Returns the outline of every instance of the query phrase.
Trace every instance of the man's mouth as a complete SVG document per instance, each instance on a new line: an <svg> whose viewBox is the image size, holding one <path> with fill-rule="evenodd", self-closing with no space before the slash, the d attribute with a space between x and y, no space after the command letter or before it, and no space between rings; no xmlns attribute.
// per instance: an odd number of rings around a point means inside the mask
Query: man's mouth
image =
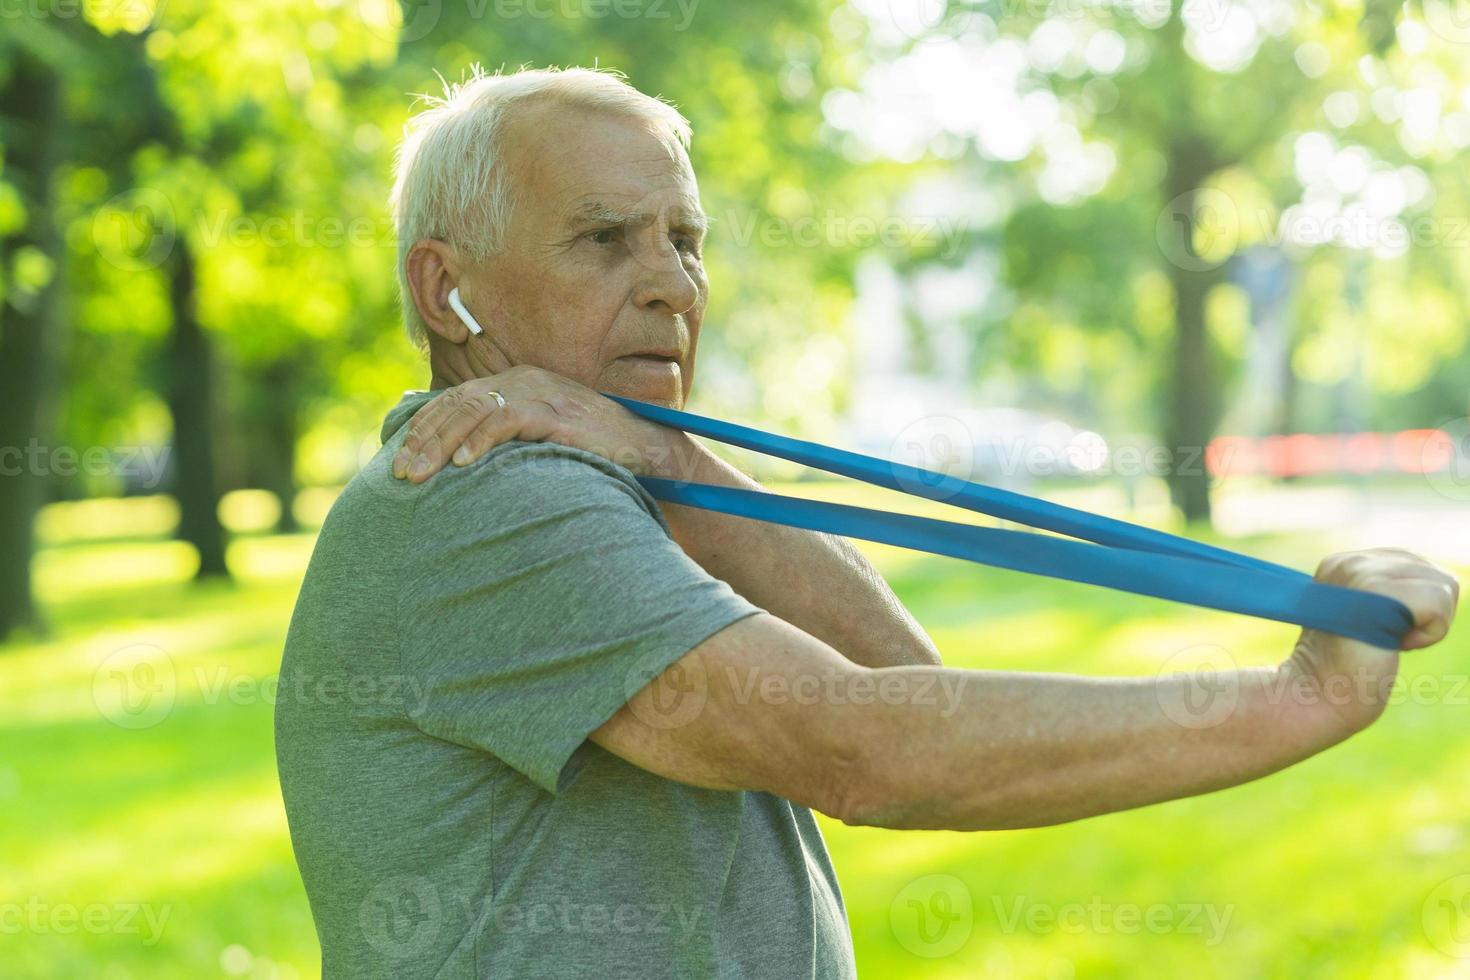
<svg viewBox="0 0 1470 980"><path fill-rule="evenodd" d="M656 385L661 391L665 385L677 384L682 377L682 367L678 357L652 351L629 355L619 358L619 362L624 365L630 377L641 378L644 383Z"/></svg>
<svg viewBox="0 0 1470 980"><path fill-rule="evenodd" d="M678 356L655 353L640 353L623 356L620 360L649 370L670 371L678 369L680 365Z"/></svg>

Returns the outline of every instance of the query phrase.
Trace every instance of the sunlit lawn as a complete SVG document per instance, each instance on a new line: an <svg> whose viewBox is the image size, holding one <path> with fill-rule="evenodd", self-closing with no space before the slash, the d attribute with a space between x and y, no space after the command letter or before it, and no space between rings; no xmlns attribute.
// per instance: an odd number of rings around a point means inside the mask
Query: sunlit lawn
<svg viewBox="0 0 1470 980"><path fill-rule="evenodd" d="M312 535L238 537L230 550L235 586L191 586L192 552L159 536L168 516L147 501L85 513L83 524L114 529L106 540L63 520L37 561L39 584L54 633L0 650L0 977L314 977L318 955L306 902L293 862L276 784L271 732L273 675ZM1248 787L1057 828L988 834L898 833L823 824L844 889L863 977L1470 976L1470 937L1470 888L1436 885L1470 871L1470 685L1465 684L1470 632L1462 625L1448 644L1405 660L1406 698L1374 729L1323 757ZM1295 632L1288 627L873 547L871 554L954 666L1146 674L1222 645L1240 663L1266 663L1282 657ZM172 666L177 694L166 716L122 715L109 697L109 672L128 658ZM1275 537L1230 544L1306 567L1328 548L1321 540ZM987 778L984 770L954 773L956 783Z"/></svg>

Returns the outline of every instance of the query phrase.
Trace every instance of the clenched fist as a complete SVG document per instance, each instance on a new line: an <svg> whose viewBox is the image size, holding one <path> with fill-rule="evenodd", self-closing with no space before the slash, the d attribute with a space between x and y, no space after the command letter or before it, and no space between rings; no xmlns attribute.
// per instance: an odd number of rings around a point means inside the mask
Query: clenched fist
<svg viewBox="0 0 1470 980"><path fill-rule="evenodd" d="M1397 673L1399 652L1314 629L1304 629L1292 654L1282 668L1290 682L1293 703L1315 714L1330 738L1342 739L1372 723L1382 712ZM1398 549L1381 548L1333 554L1322 560L1313 578L1319 582L1383 594L1401 601L1413 614L1413 626L1402 640L1402 651L1429 647L1444 638L1454 617L1459 595L1459 582L1442 568L1414 554Z"/></svg>

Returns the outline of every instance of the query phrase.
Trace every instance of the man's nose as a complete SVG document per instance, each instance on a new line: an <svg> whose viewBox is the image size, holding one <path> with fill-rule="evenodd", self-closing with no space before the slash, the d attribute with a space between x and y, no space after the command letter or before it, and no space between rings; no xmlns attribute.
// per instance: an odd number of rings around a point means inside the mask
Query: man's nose
<svg viewBox="0 0 1470 980"><path fill-rule="evenodd" d="M677 314L687 313L699 300L699 284L684 263L684 257L666 236L658 236L639 257L641 276L636 296L639 307Z"/></svg>

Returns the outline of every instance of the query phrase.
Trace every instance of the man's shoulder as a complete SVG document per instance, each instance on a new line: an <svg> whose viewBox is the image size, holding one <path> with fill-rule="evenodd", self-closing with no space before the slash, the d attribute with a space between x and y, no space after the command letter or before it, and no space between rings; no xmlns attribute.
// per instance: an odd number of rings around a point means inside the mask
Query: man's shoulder
<svg viewBox="0 0 1470 980"><path fill-rule="evenodd" d="M413 490L416 498L413 507L416 523L428 520L437 525L465 520L481 523L493 515L508 518L572 511L588 507L621 509L636 508L667 529L662 513L652 498L629 469L593 452L556 443L512 440L497 446L469 466L450 465Z"/></svg>
<svg viewBox="0 0 1470 980"><path fill-rule="evenodd" d="M451 464L424 485L428 488L442 477L447 477L441 487L458 479L481 482L499 479L510 479L532 482L558 479L572 483L604 483L610 480L633 487L639 486L636 476L629 469L593 452L553 442L510 440L495 447L474 463L462 467Z"/></svg>

